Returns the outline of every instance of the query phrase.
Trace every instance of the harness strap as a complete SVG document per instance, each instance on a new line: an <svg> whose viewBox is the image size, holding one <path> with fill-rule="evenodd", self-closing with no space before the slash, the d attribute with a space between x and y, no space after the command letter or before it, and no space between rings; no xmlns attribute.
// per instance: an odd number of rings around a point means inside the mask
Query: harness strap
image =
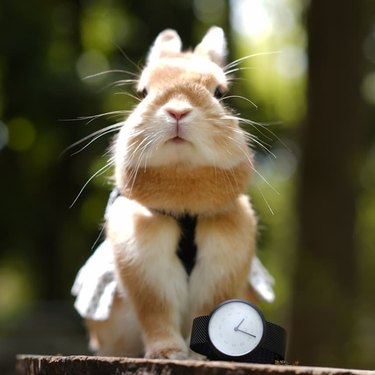
<svg viewBox="0 0 375 375"><path fill-rule="evenodd" d="M197 247L195 241L195 232L197 221L197 216L193 216L187 214L177 219L177 220L181 229L181 234L179 242L177 251L177 255L182 263L185 269L188 276L190 275L195 265L196 261Z"/></svg>
<svg viewBox="0 0 375 375"><path fill-rule="evenodd" d="M195 241L195 232L197 221L197 215L193 215L187 214L177 216L162 210L153 210L161 215L170 216L176 220L181 230L181 233L176 253L182 264L183 265L188 276L190 275L195 265L196 261L197 247ZM108 202L106 212L109 206L111 206L118 197L121 196L121 192L118 188L114 188L111 193Z"/></svg>

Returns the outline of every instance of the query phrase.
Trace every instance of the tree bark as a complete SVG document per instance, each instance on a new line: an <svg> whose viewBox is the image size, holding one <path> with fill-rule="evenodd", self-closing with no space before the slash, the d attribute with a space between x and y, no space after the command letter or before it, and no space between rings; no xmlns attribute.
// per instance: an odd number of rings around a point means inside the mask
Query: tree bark
<svg viewBox="0 0 375 375"><path fill-rule="evenodd" d="M94 357L78 356L62 357L64 356L41 356L21 355L17 357L16 368L16 375L83 375L122 374L129 375L133 374L140 375L254 375L268 375L272 374L293 375L371 375L371 371L322 368L314 368L295 366L273 365L260 365L231 362L207 361L198 361L188 360L184 361L170 360L154 360L127 358Z"/></svg>
<svg viewBox="0 0 375 375"><path fill-rule="evenodd" d="M352 336L355 325L357 278L355 233L356 199L357 194L356 179L356 162L361 128L359 116L360 28L360 0L313 0L308 15L308 50L309 66L308 113L302 136L302 150L298 191L298 220L299 224L298 245L295 267L292 318L292 336L290 346L290 358L303 364L314 365L345 366L355 363Z"/></svg>

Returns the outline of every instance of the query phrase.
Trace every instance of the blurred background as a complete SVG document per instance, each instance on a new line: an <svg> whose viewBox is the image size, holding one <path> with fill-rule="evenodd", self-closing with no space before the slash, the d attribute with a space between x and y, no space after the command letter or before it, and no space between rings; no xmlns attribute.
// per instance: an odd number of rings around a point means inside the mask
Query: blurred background
<svg viewBox="0 0 375 375"><path fill-rule="evenodd" d="M0 1L0 339L0 374L12 374L16 353L51 354L87 354L86 335L79 317L74 310L70 290L77 272L92 252L100 234L105 206L111 187L109 179L111 171L100 170L105 166L112 133L65 150L88 135L124 118L124 112L135 105L134 88L125 83L142 69L148 48L158 33L166 27L179 31L186 48L196 45L211 24L225 28L230 49L230 61L249 55L255 55L238 63L228 104L255 123L244 128L258 138L252 146L256 154L256 171L249 191L259 217L259 256L275 278L276 301L272 304L261 303L268 319L287 327L289 335L288 362L301 364L375 369L375 325L375 60L375 3L371 0L230 0L121 0L27 0Z"/></svg>

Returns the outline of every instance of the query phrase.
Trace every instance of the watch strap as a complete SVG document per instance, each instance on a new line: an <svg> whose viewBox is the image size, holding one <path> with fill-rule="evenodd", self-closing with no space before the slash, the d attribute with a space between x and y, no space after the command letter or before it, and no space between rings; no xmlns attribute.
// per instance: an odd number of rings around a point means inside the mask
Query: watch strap
<svg viewBox="0 0 375 375"><path fill-rule="evenodd" d="M210 318L207 314L207 316L201 316L194 319L191 332L190 347L192 350L200 354L208 356L210 350L209 345L208 329L208 325Z"/></svg>
<svg viewBox="0 0 375 375"><path fill-rule="evenodd" d="M264 364L275 364L276 361L283 361L285 357L283 357L278 354L266 349L262 347L260 347L243 357L246 362Z"/></svg>
<svg viewBox="0 0 375 375"><path fill-rule="evenodd" d="M280 326L270 322L266 321L265 332L261 343L261 347L271 351L281 356L283 360L285 356L286 346L286 333L285 329Z"/></svg>
<svg viewBox="0 0 375 375"><path fill-rule="evenodd" d="M243 357L244 360L255 363L273 363L276 361L284 360L285 356L286 333L283 328L275 324L268 322L266 322L265 334L260 347ZM190 343L190 348L196 352L206 356L211 359L220 359L211 349L209 342L208 331L208 324L211 316L199 316L193 320L192 331Z"/></svg>

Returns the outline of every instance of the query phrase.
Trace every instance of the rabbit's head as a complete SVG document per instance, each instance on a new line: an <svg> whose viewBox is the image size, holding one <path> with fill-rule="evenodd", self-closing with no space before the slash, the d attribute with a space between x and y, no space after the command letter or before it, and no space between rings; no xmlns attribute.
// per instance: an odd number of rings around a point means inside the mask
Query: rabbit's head
<svg viewBox="0 0 375 375"><path fill-rule="evenodd" d="M182 43L177 33L173 30L165 30L159 34L149 52L146 65L139 78L137 89L144 97L124 123L114 144L114 155L116 171L116 183L121 190L128 185L135 185L133 179L142 172L156 168L174 167L185 168L191 175L196 169L208 167L217 174L220 169L228 176L241 165L241 181L235 181L230 184L237 184L242 188L247 184L251 169L251 157L245 132L239 127L238 120L224 104L222 98L228 90L228 78L223 68L226 58L226 42L223 30L213 26L194 50L181 52Z"/></svg>

